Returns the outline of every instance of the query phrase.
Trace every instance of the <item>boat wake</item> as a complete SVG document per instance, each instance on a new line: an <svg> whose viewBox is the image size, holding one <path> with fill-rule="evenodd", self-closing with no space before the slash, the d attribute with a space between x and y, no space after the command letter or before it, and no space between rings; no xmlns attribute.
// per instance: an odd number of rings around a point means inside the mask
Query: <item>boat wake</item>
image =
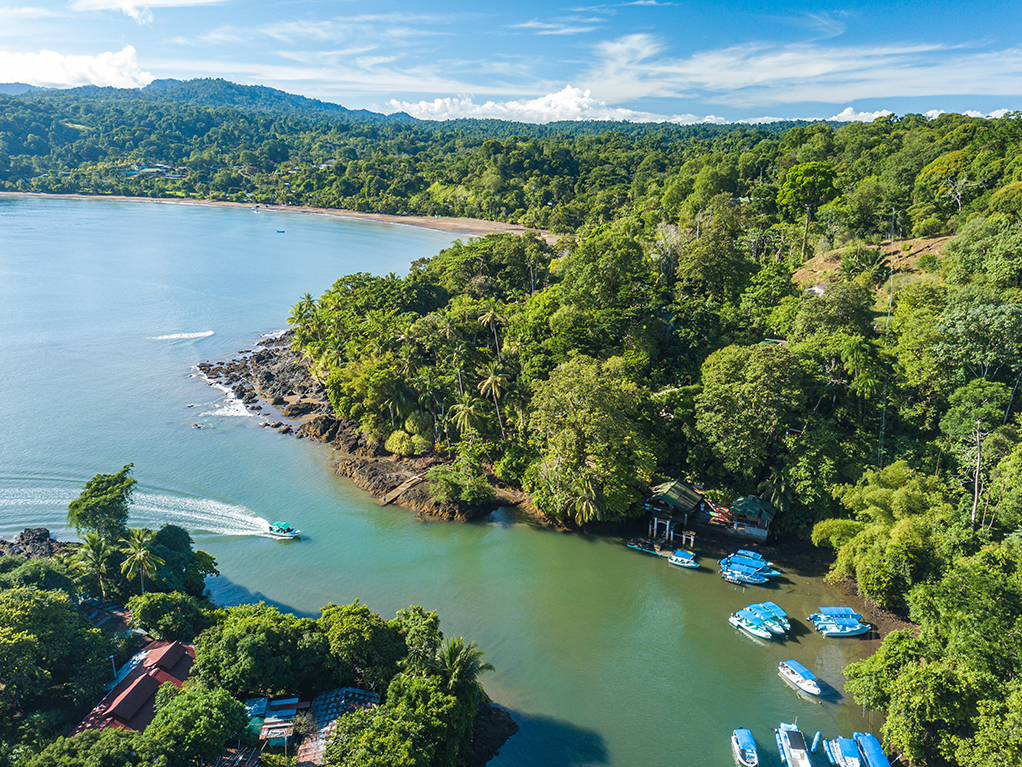
<svg viewBox="0 0 1022 767"><path fill-rule="evenodd" d="M267 535L270 523L245 507L204 498L196 498L153 493L134 493L128 526L157 529L165 524L174 524L190 531L199 531L228 536L248 536ZM23 510L30 506L42 515L48 524L53 524L53 517L62 518L69 503L78 497L80 491L54 488L24 489L0 489L0 517L10 517L5 511ZM23 523L19 519L19 524L29 524L32 520Z"/></svg>
<svg viewBox="0 0 1022 767"><path fill-rule="evenodd" d="M195 339L208 337L214 335L214 331L212 330L190 333L179 333L150 337L149 340L172 340Z"/></svg>

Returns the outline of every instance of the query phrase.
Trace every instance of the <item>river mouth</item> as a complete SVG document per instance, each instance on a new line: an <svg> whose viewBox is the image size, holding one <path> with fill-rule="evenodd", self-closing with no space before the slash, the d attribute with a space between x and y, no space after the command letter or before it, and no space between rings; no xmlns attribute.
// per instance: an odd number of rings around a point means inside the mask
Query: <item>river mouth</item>
<svg viewBox="0 0 1022 767"><path fill-rule="evenodd" d="M715 552L696 548L705 569L689 571L626 548L623 539L566 533L541 525L515 509L503 508L470 523L423 522L402 508L382 506L332 470L330 448L259 427L259 418L215 414L227 398L194 374L197 362L232 359L283 324L293 303L306 291L318 296L345 272L403 273L412 260L434 254L451 240L432 231L319 217L293 217L283 238L271 218L239 209L7 198L0 212L6 242L0 257L0 313L6 348L0 395L12 408L0 446L0 533L7 539L25 527L41 525L65 539L66 504L91 476L134 462L139 496L162 499L137 520L152 525L176 521L191 529L195 544L215 556L222 575L208 581L213 598L227 605L260 600L312 617L326 604L361 601L387 618L413 603L440 612L444 633L477 641L497 670L482 677L489 695L512 712L522 727L491 764L496 767L664 764L716 767L730 762L730 731L750 727L769 761L773 726L796 719L807 734L820 730L828 737L879 727L845 697L822 705L802 700L777 677L777 662L794 657L843 694L841 669L876 646L873 639L826 640L809 631L803 619L822 604L840 604L840 595L821 581L789 572L775 587L742 589L723 582L712 568ZM765 598L778 602L802 626L789 641L758 644L726 623L731 611ZM247 533L241 522L214 521L229 510L257 520L286 520L302 530L302 541L288 542ZM63 493L46 499L13 494L39 490Z"/></svg>

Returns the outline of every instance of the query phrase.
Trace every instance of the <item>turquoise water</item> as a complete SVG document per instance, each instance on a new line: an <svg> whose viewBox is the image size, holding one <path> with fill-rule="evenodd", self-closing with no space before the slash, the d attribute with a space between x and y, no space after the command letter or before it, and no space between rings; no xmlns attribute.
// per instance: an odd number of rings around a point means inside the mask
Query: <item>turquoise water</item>
<svg viewBox="0 0 1022 767"><path fill-rule="evenodd" d="M440 611L446 632L478 641L497 670L483 678L491 698L511 710L523 728L491 763L495 767L602 765L681 765L703 767L731 764L728 736L738 725L751 728L766 753L763 764L778 763L771 729L780 721L796 721L809 736L821 729L827 738L878 725L841 695L841 667L875 647L869 640L822 640L799 623L796 636L785 644L761 642L737 633L725 622L732 609L771 597L797 619L838 598L818 583L792 574L770 591L727 585L711 570L675 570L659 559L627 550L619 540L564 534L529 524L507 510L472 524L424 523L397 507L378 508L369 496L329 471L330 449L269 431L194 374L198 362L225 360L284 326L290 307L306 291L318 296L340 275L355 271L403 273L412 260L433 254L452 240L451 235L413 228L300 214L190 205L0 197L0 399L5 404L0 444L0 536L9 538L27 526L42 525L63 536L66 506L91 476L133 462L138 485L134 517L139 524L177 523L191 530L197 545L215 555L223 575L208 582L215 600L227 604L260 599L311 616L327 603L360 600L387 617L412 603ZM795 657L837 688L834 699L821 705L800 697L776 676L777 661ZM288 519L303 530L303 541L281 543L257 535L266 519Z"/></svg>

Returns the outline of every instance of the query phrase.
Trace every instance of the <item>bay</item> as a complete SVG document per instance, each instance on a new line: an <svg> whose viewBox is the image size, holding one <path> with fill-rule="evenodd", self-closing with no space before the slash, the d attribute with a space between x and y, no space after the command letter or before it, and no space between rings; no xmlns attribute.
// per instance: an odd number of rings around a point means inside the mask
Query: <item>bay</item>
<svg viewBox="0 0 1022 767"><path fill-rule="evenodd" d="M724 583L711 568L716 552L700 551L704 569L685 572L628 549L617 539L561 533L535 525L506 509L471 524L424 523L397 507L380 508L347 480L330 473L330 449L274 433L196 375L196 363L228 359L284 326L289 309L305 291L318 296L343 274L356 271L404 273L413 260L434 254L453 240L450 234L357 220L210 206L0 196L0 400L6 405L0 442L0 535L8 539L26 526L45 526L64 538L66 506L91 476L133 463L138 485L132 522L154 527L169 521L188 528L198 546L216 556L222 575L207 582L214 599L224 605L260 600L312 617L328 602L347 603L357 598L386 617L413 603L440 612L445 633L477 641L497 670L482 679L489 694L523 725L491 765L687 765L701 767L731 764L728 737L733 727L750 727L770 759L777 760L772 731L779 721L797 721L804 731L831 737L880 726L843 695L841 668L875 649L875 640L825 640L811 633L802 619L821 604L840 603L840 597L818 581L790 572L774 589L744 589ZM731 610L769 597L798 619L794 637L785 644L761 642L739 634L726 623ZM776 673L777 662L795 657L836 688L835 698L823 704L809 702L784 685ZM287 519L303 530L302 541L277 542L258 535L267 519Z"/></svg>

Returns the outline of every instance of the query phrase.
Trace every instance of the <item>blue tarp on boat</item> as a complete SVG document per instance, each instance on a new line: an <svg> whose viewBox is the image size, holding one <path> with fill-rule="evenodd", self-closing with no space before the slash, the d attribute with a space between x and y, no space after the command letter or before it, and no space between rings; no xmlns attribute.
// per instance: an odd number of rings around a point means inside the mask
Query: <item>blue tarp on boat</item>
<svg viewBox="0 0 1022 767"><path fill-rule="evenodd" d="M860 620L854 617L848 616L850 617L828 617L822 620L815 621L816 625L833 626L845 626L852 627L862 625Z"/></svg>
<svg viewBox="0 0 1022 767"><path fill-rule="evenodd" d="M739 746L739 748L747 750L756 751L757 747L754 739L750 730L742 728L734 730L734 734Z"/></svg>
<svg viewBox="0 0 1022 767"><path fill-rule="evenodd" d="M785 611L772 601L767 601L759 604L760 606L778 617L786 619L788 617Z"/></svg>
<svg viewBox="0 0 1022 767"><path fill-rule="evenodd" d="M741 549L736 552L738 555L765 562L764 558L757 552L750 550Z"/></svg>
<svg viewBox="0 0 1022 767"><path fill-rule="evenodd" d="M861 615L857 613L850 607L843 606L841 607L819 607L819 613L828 616L852 616L857 619L861 619Z"/></svg>
<svg viewBox="0 0 1022 767"><path fill-rule="evenodd" d="M793 670L805 679L809 680L816 679L815 675L807 668L795 660L787 660L783 663Z"/></svg>
<svg viewBox="0 0 1022 767"><path fill-rule="evenodd" d="M855 733L855 739L864 757L867 767L890 767L890 762L883 750L879 741L872 733Z"/></svg>

